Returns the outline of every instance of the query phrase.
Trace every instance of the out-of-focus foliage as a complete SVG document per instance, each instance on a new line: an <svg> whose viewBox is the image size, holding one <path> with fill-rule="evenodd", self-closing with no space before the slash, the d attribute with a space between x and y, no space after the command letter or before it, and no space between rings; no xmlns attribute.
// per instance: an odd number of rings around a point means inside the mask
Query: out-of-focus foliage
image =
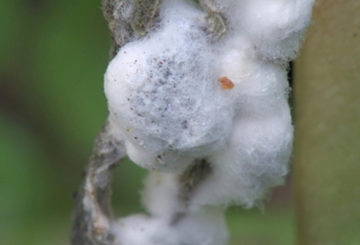
<svg viewBox="0 0 360 245"><path fill-rule="evenodd" d="M60 245L67 244L74 195L82 179L82 171L92 147L93 140L105 120L107 113L103 90L103 74L108 61L109 40L107 28L100 9L100 0L47 1L43 0L3 0L0 9L0 205L0 244L9 245ZM245 212L238 209L229 211L229 223L234 245L283 245L293 244L293 234L291 213L285 208L275 212L270 208L263 216L259 210ZM117 215L122 215L141 210L139 202L139 192L145 171L126 162L118 168L114 181L114 204Z"/></svg>

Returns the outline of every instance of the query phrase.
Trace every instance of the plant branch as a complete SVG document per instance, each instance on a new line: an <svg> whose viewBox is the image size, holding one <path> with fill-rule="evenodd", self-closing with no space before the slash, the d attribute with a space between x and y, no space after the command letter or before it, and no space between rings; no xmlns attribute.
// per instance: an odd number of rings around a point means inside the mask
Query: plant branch
<svg viewBox="0 0 360 245"><path fill-rule="evenodd" d="M125 151L122 144L111 137L108 132L108 127L106 127L99 135L96 140L92 155L90 158L89 165L86 174L85 180L79 195L77 197L73 218L73 224L71 242L74 245L81 245L110 244L113 238L109 228L111 224L112 214L111 201L110 197L111 193L111 173L117 162L125 157Z"/></svg>

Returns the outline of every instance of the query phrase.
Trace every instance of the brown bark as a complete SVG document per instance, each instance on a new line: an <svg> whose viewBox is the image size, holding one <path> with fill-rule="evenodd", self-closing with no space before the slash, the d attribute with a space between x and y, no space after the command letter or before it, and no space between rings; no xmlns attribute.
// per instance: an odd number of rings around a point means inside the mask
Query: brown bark
<svg viewBox="0 0 360 245"><path fill-rule="evenodd" d="M106 126L104 131L100 133L95 143L92 155L90 158L89 165L85 175L85 180L77 197L76 198L76 204L73 215L73 224L71 238L71 244L76 245L99 245L112 244L113 237L114 237L109 228L110 228L112 220L111 197L111 173L116 164L121 158L125 157L125 151L121 143L116 141L109 135Z"/></svg>

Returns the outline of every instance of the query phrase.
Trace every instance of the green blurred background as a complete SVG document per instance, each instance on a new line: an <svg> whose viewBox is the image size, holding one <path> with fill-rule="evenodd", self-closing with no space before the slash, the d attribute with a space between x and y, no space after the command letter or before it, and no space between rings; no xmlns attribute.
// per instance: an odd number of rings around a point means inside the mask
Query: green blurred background
<svg viewBox="0 0 360 245"><path fill-rule="evenodd" d="M68 244L73 196L82 181L82 171L92 148L93 139L103 124L107 114L106 103L103 92L103 74L108 61L109 35L106 24L102 16L100 0L74 0L70 1L40 0L2 0L0 7L0 244L5 245L58 245ZM228 223L232 234L231 245L288 245L294 243L293 213L291 207L290 189L288 185L276 190L271 202L266 204L264 211L257 209L244 211L240 208L233 208L228 213ZM141 210L139 202L139 192L145 171L125 161L116 171L114 178L114 205L117 215L124 215Z"/></svg>

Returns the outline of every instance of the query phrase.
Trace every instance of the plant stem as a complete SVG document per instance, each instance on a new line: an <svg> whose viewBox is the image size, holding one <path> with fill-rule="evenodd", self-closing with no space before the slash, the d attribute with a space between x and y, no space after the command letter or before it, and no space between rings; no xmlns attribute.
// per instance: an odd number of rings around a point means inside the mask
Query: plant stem
<svg viewBox="0 0 360 245"><path fill-rule="evenodd" d="M295 119L296 123L295 144L295 193L297 217L298 243L302 245L360 244L360 185L359 181L360 173L360 155L359 151L360 121L360 10L360 2L356 0L338 1L318 0L315 6L313 25L300 57L296 62L295 73L295 104L296 108Z"/></svg>

